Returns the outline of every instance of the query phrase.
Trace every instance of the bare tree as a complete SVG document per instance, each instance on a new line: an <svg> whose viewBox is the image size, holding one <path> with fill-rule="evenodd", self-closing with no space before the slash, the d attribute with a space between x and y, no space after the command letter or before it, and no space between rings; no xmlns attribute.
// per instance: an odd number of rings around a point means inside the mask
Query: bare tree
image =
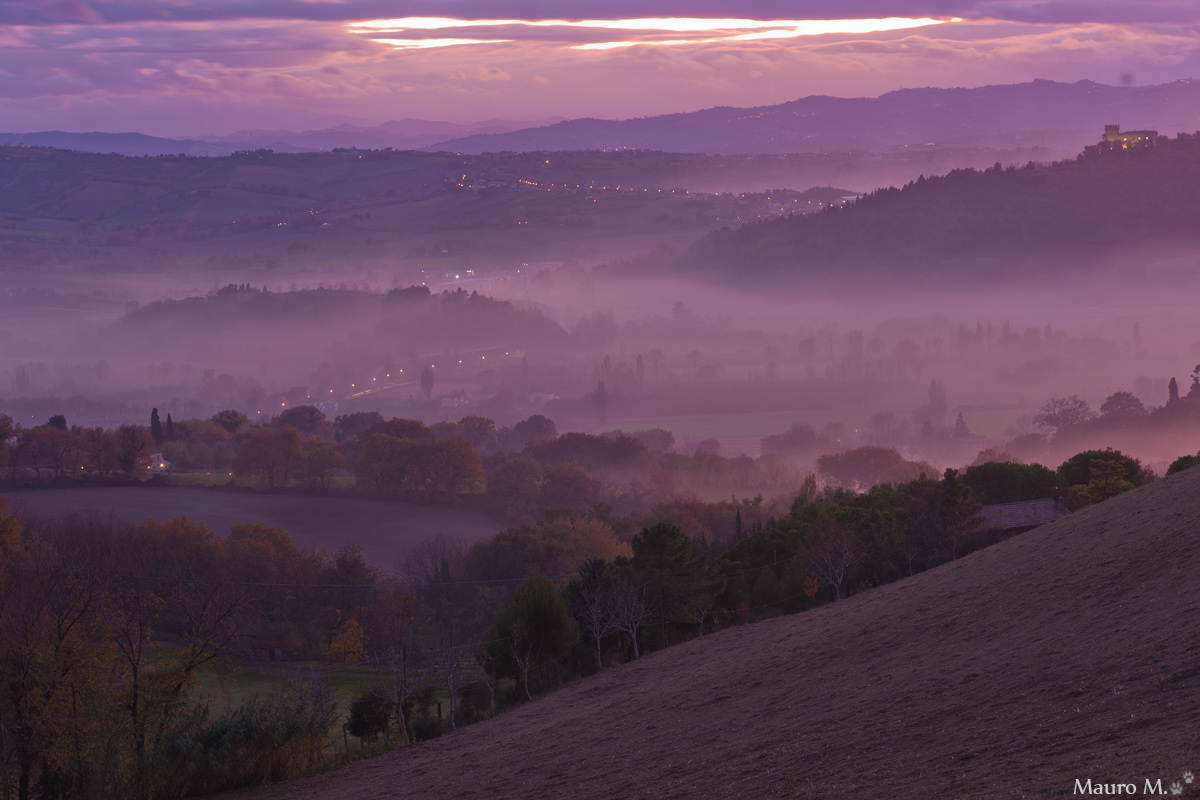
<svg viewBox="0 0 1200 800"><path fill-rule="evenodd" d="M428 608L403 588L397 588L381 599L377 606L377 615L372 621L372 660L380 680L388 687L389 699L393 702L397 721L401 729L405 742L411 742L404 706L415 693L414 676L422 661L422 651L418 646L422 631L428 621Z"/></svg>
<svg viewBox="0 0 1200 800"><path fill-rule="evenodd" d="M603 670L602 647L603 637L619 632L618 621L619 606L621 601L619 578L614 569L601 558L587 560L581 567L579 577L569 583L566 592L572 611L595 643L597 671Z"/></svg>
<svg viewBox="0 0 1200 800"><path fill-rule="evenodd" d="M835 588L835 600L844 598L842 587L849 568L853 565L856 556L854 535L852 531L829 515L809 536L804 550L806 562L819 578Z"/></svg>
<svg viewBox="0 0 1200 800"><path fill-rule="evenodd" d="M485 646L480 646L475 649L475 659L480 668L478 679L489 690L489 709L491 717L495 717L495 698L499 672L493 656Z"/></svg>
<svg viewBox="0 0 1200 800"><path fill-rule="evenodd" d="M614 623L617 630L628 634L631 640L635 659L640 657L638 645L638 632L650 614L646 601L646 591L644 587L636 587L629 583L626 579L622 579L617 588Z"/></svg>
<svg viewBox="0 0 1200 800"><path fill-rule="evenodd" d="M523 634L520 624L515 622L512 626L512 634L509 641L509 651L517 667L522 672L524 690L528 700L533 700L529 686L529 673L532 666L535 646L535 638Z"/></svg>
<svg viewBox="0 0 1200 800"><path fill-rule="evenodd" d="M435 655L437 661L435 665L436 674L449 693L449 717L451 731L456 729L457 700L459 691L471 682L467 679L470 669L471 661L463 658L463 646L459 638L457 625L451 625L440 630Z"/></svg>

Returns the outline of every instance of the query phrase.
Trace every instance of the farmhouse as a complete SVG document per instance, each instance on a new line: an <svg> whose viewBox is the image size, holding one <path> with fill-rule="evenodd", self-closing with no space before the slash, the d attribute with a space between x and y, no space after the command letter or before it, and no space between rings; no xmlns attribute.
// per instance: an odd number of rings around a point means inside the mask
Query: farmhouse
<svg viewBox="0 0 1200 800"><path fill-rule="evenodd" d="M1066 508L1063 499L1059 497L984 506L980 513L983 521L977 526L976 531L1000 531L1011 536L1054 521L1070 513Z"/></svg>

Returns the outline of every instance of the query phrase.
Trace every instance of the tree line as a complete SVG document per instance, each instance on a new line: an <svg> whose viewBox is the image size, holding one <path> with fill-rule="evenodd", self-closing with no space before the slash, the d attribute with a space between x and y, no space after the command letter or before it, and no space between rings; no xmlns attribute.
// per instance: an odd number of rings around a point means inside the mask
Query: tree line
<svg viewBox="0 0 1200 800"><path fill-rule="evenodd" d="M551 419L536 414L509 427L498 427L492 419L476 416L430 425L403 418L384 419L378 412L356 412L330 420L313 405L291 406L269 422L254 424L241 411L225 410L208 419L162 420L153 409L149 425L125 425L115 429L72 427L61 414L40 425L25 427L0 414L0 472L9 486L141 480L150 475L173 472L205 472L228 476L229 484L266 491L339 492L448 505L468 504L511 521L534 519L550 507L609 502L623 511L647 507L657 500L694 489L783 492L803 478L799 467L781 454L724 457L703 446L691 455L674 452L675 436L661 429L603 434L559 433Z"/></svg>

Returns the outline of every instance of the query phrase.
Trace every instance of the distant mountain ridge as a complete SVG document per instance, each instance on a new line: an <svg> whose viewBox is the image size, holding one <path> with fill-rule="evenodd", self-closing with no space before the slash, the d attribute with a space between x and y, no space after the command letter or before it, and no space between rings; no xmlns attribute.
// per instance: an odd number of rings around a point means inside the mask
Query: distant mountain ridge
<svg viewBox="0 0 1200 800"><path fill-rule="evenodd" d="M1076 150L1097 140L1104 124L1122 124L1128 128L1152 128L1168 134L1200 129L1200 81L1185 80L1145 87L1117 87L1086 81L1068 84L1039 79L1028 83L952 89L923 88L892 91L875 98L843 98L815 95L776 105L747 108L717 107L699 111L624 120L576 119L509 133L479 134L440 142L427 149L471 153L485 152L631 148L723 154L763 154L801 152L880 151L903 147L1038 146Z"/></svg>
<svg viewBox="0 0 1200 800"><path fill-rule="evenodd" d="M22 145L130 156L186 155L191 156L226 156L238 151L264 149L291 153L321 151L343 148L412 150L423 148L447 137L510 132L534 125L554 124L563 118L554 117L540 120L488 120L472 123L458 123L407 118L389 121L374 127L344 123L326 129L301 131L275 130L243 130L222 136L177 139L152 136L136 132L84 132L46 131L19 133L0 133L0 145Z"/></svg>
<svg viewBox="0 0 1200 800"><path fill-rule="evenodd" d="M594 119L492 120L464 123L403 118L372 126L343 122L327 128L299 131L246 129L226 135L174 139L135 133L63 132L0 133L0 144L37 146L134 156L175 154L219 156L242 150L271 149L280 152L326 151L341 148L445 151L462 153L637 149L729 155L848 152L884 152L903 149L991 148L1008 149L1035 147L1067 153L1097 141L1104 125L1114 124L1172 134L1200 129L1200 82L1187 79L1153 86L1119 87L1084 81L1068 84L1039 79L1026 83L950 89L929 88L899 89L874 98L844 98L814 95L779 104L746 108L722 106L691 112L621 120Z"/></svg>
<svg viewBox="0 0 1200 800"><path fill-rule="evenodd" d="M493 119L470 123L458 123L407 118L389 121L376 126L363 126L344 123L327 129L298 131L274 130L243 130L221 137L216 137L206 140L215 143L247 144L269 147L271 142L281 142L298 151L314 151L331 150L336 147L368 149L421 149L446 138L476 135L500 135L540 125L554 124L562 121L561 116L538 120L507 120Z"/></svg>

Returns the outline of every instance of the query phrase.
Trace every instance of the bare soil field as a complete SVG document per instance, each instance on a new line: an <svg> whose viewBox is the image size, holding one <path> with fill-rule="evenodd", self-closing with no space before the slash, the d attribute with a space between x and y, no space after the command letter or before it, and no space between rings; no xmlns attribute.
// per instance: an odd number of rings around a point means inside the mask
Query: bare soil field
<svg viewBox="0 0 1200 800"><path fill-rule="evenodd" d="M1200 468L1167 478L926 573L809 612L706 636L587 679L483 724L325 774L227 795L242 800L373 798L894 798L1044 798L1072 796L1080 782L1135 784L1137 797L1158 779L1165 794L1177 780L1184 797L1200 797L1200 781L1183 783L1184 770L1200 768Z"/></svg>
<svg viewBox="0 0 1200 800"><path fill-rule="evenodd" d="M282 526L301 548L318 548L332 553L347 544L358 544L367 563L390 570L399 554L417 542L440 534L470 542L492 535L504 526L481 514L414 504L364 499L269 495L208 489L123 487L12 491L3 496L22 502L34 513L49 516L90 510L138 521L148 517L167 519L183 516L202 523L223 536L235 522L260 522Z"/></svg>

